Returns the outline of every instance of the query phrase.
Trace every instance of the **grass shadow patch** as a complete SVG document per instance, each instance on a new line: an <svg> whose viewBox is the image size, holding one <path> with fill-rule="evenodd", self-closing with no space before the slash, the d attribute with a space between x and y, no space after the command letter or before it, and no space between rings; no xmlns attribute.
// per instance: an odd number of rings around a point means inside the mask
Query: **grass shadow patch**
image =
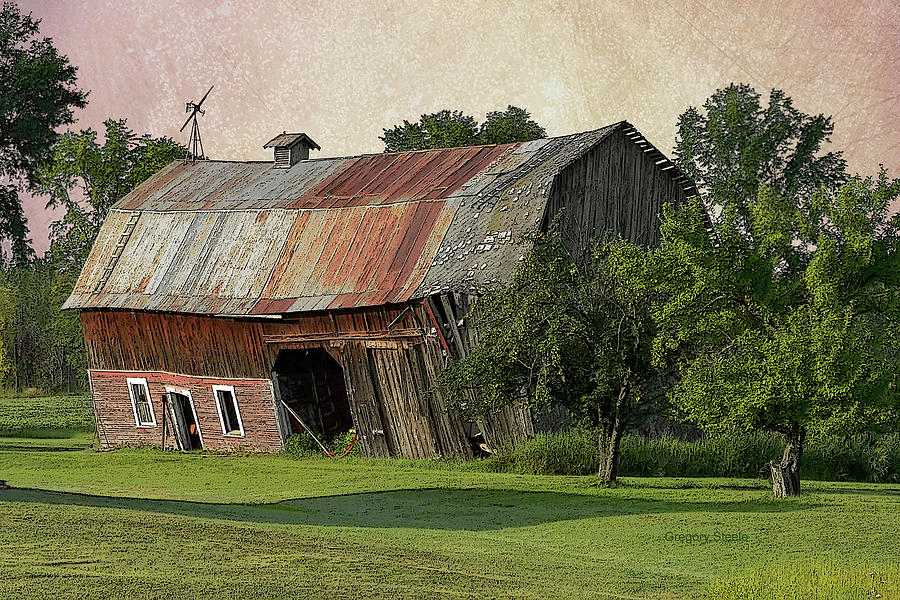
<svg viewBox="0 0 900 600"><path fill-rule="evenodd" d="M512 490L459 489L433 488L359 493L297 499L265 504L228 504L102 496L31 489L11 488L0 493L0 501L58 505L71 505L130 510L213 519L261 523L334 527L409 528L444 530L486 531L572 520L645 514L704 513L778 513L812 509L816 505L788 502L759 502L751 500L706 501L694 502L612 497L551 492L527 492Z"/></svg>

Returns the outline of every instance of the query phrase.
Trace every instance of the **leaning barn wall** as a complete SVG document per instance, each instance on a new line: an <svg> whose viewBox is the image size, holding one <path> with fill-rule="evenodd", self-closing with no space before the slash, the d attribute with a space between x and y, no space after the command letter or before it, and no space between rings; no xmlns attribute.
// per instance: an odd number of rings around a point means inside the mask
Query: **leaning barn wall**
<svg viewBox="0 0 900 600"><path fill-rule="evenodd" d="M225 450L241 446L257 450L281 450L282 438L278 435L270 373L280 349L324 348L344 369L351 411L363 453L372 456L401 456L415 458L452 455L465 456L471 453L459 419L443 410L440 399L427 393L445 360L431 320L419 304L309 315L287 320L247 319L123 311L83 311L82 316L98 426L104 447L131 445L161 445L161 417L157 417L158 428L137 429L125 380L129 377L147 377L157 415L165 387L178 380L194 396L205 448ZM224 438L210 385L221 383L234 386L247 438Z"/></svg>
<svg viewBox="0 0 900 600"><path fill-rule="evenodd" d="M168 373L136 371L91 371L93 401L98 423L98 436L103 450L124 446L160 446L162 442L163 396L167 386L180 392L188 391L193 400L204 449L218 451L245 449L253 451L278 451L284 448L277 426L271 386L269 380L245 380L193 377ZM232 386L238 399L245 437L223 436L212 385ZM126 384L127 378L146 378L157 427L136 427L129 391ZM167 448L175 448L175 442L171 422L172 416L170 411L166 418L168 423Z"/></svg>

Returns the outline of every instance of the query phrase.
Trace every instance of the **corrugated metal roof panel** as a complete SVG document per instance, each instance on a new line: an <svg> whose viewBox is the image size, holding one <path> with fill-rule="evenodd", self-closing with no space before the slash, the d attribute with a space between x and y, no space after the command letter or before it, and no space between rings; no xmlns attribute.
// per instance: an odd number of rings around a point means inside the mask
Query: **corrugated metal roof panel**
<svg viewBox="0 0 900 600"><path fill-rule="evenodd" d="M444 234L453 210L442 201L378 206L362 206L330 211L303 211L286 239L281 258L275 266L262 297L274 300L334 295L334 301L343 304L345 294L377 293L384 296L386 302L400 302L406 300L424 277L423 265L429 264L435 247ZM308 257L299 261L297 257Z"/></svg>
<svg viewBox="0 0 900 600"><path fill-rule="evenodd" d="M303 210L168 212L143 212L103 287L95 293L87 283L96 280L94 273L108 263L120 231L113 224L123 227L130 214L114 211L93 254L88 278L82 277L66 307L115 308L211 314L273 314L304 310L323 310L331 306L352 307L362 300L377 303L406 301L420 284L454 211L442 200L380 206L360 206L337 210Z"/></svg>

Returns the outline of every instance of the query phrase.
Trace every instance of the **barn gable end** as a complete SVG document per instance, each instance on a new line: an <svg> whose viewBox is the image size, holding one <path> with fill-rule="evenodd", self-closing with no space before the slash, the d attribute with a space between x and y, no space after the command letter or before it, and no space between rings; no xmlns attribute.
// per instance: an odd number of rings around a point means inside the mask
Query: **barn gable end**
<svg viewBox="0 0 900 600"><path fill-rule="evenodd" d="M631 126L617 129L580 158L560 172L547 206L547 220L559 213L562 236L570 250L588 247L592 239L597 239L606 232L614 232L635 243L656 246L659 242L659 220L665 203L676 205L697 193L693 183L679 172L671 162L646 140Z"/></svg>

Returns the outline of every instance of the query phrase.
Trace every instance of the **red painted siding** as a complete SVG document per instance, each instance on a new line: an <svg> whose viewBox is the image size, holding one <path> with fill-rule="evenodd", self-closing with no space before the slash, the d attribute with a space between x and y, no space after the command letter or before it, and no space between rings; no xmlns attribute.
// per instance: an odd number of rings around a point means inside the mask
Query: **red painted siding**
<svg viewBox="0 0 900 600"><path fill-rule="evenodd" d="M107 449L125 446L150 446L159 447L162 443L162 398L167 386L180 390L187 390L192 397L205 450L222 451L245 449L256 451L281 451L283 444L277 427L271 383L267 380L220 379L181 375L163 372L115 371L91 371L92 393L98 424L98 431L101 447ZM222 434L217 407L212 390L213 385L233 386L245 432L244 438L227 437ZM157 424L155 428L136 428L130 396L126 382L127 378L143 378L147 380ZM168 423L167 447L174 448L175 441L172 433L170 412L166 419Z"/></svg>

